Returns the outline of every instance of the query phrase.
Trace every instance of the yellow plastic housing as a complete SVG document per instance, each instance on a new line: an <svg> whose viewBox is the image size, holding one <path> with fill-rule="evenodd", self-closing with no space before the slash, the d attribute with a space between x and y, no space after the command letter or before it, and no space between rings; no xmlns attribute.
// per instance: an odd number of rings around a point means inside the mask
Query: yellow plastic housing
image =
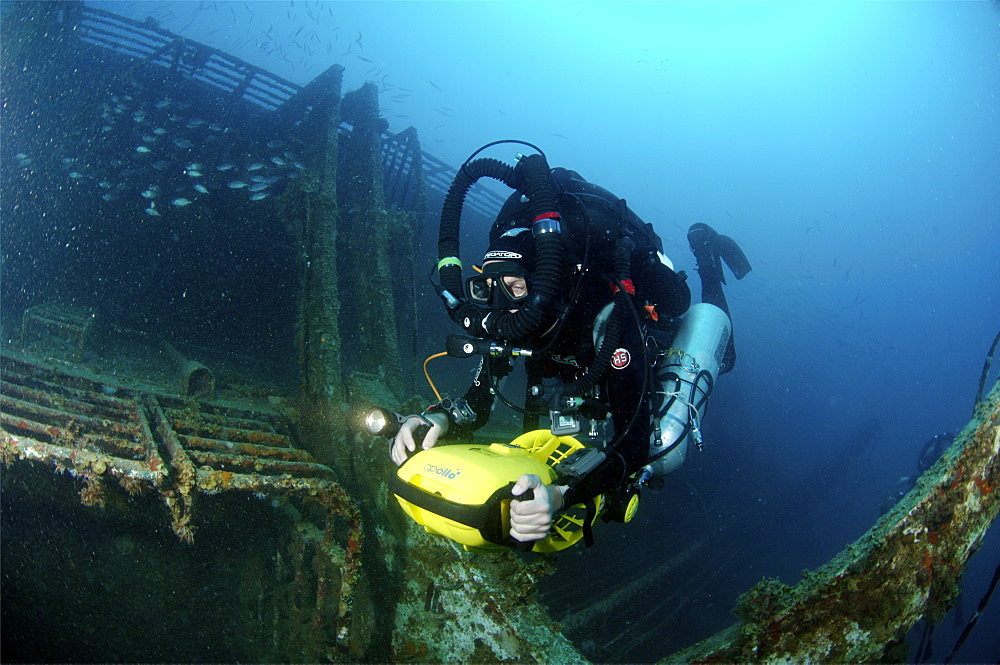
<svg viewBox="0 0 1000 665"><path fill-rule="evenodd" d="M506 549L505 545L488 541L479 530L436 513L433 507L435 497L464 506L483 506L497 490L513 483L523 474L537 474L545 485L551 484L555 478L553 467L583 445L571 436L554 436L547 430L537 430L525 434L508 443L444 445L421 451L414 455L397 470L398 479L428 494L424 509L397 495L397 499L405 513L429 532L449 538L470 551L485 551ZM547 538L536 542L533 551L548 552L561 550L577 542L583 535L582 528L586 518L586 505L579 504L559 514ZM504 499L499 505L503 534L509 533L509 499ZM602 501L600 496L594 499L594 517L598 516Z"/></svg>

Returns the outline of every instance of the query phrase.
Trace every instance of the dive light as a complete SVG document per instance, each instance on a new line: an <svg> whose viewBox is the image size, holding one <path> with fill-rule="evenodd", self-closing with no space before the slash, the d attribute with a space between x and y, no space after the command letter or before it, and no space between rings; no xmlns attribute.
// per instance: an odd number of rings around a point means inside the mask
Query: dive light
<svg viewBox="0 0 1000 665"><path fill-rule="evenodd" d="M419 444L429 431L433 423L422 414L411 416L405 415L379 407L373 407L365 416L363 421L365 431L374 436L383 437L392 442L404 422L413 416L419 418L425 422L413 431L414 440ZM414 452L406 452L407 457L412 456Z"/></svg>
<svg viewBox="0 0 1000 665"><path fill-rule="evenodd" d="M434 424L425 414L436 412L445 413L453 423L461 425L475 420L476 415L465 399L454 399L446 397L439 402L428 407L422 414L404 415L379 407L374 407L364 416L364 428L371 435L384 437L390 439L394 438L404 423L411 418L418 418L425 423L416 429L414 434L415 438L421 439Z"/></svg>
<svg viewBox="0 0 1000 665"><path fill-rule="evenodd" d="M364 419L364 426L366 431L373 436L379 436L391 439L395 437L403 423L408 417L380 407L373 407L366 415Z"/></svg>

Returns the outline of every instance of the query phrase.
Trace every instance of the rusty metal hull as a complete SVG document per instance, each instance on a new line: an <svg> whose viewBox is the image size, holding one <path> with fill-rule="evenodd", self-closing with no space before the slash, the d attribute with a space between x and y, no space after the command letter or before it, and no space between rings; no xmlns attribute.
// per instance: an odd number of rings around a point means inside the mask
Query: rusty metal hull
<svg viewBox="0 0 1000 665"><path fill-rule="evenodd" d="M335 480L330 468L316 463L308 453L292 446L292 433L275 413L252 412L229 406L123 389L110 396L104 393L107 385L30 361L0 355L3 373L0 401L0 462L5 468L5 483L12 477L31 491L42 491L39 475L24 476L23 466L50 471L57 482L72 483L82 505L98 511L115 508L124 520L150 519L150 501L138 502L138 497L158 497L166 509L169 527L182 543L195 543L200 506L213 496L233 493L266 501L278 513L295 516L285 556L274 568L288 570L289 582L268 596L286 595L286 603L273 602L274 616L265 618L275 626L286 626L271 657L311 660L355 653L353 603L359 573L362 536L360 514L353 501ZM212 509L203 509L205 528L215 528ZM72 549L72 539L63 541Z"/></svg>
<svg viewBox="0 0 1000 665"><path fill-rule="evenodd" d="M941 460L921 477L916 487L891 511L882 517L865 535L792 588L774 580L764 580L741 597L736 610L743 622L705 641L666 658L663 662L865 662L883 660L886 649L903 639L907 631L922 618L939 621L961 593L958 584L967 562L1000 511L1000 384L977 409L974 417Z"/></svg>

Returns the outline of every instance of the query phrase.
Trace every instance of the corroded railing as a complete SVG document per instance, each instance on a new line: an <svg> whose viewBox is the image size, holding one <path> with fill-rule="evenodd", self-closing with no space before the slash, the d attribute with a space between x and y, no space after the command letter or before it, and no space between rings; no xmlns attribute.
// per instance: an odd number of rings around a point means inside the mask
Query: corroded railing
<svg viewBox="0 0 1000 665"><path fill-rule="evenodd" d="M978 407L974 417L942 458L920 478L915 488L861 538L792 588L774 580L765 580L743 595L736 609L743 621L714 637L668 658L663 662L867 662L888 660L885 649L902 640L908 630L923 617L938 622L960 594L959 582L969 557L978 549L983 536L1000 512L1000 383Z"/></svg>
<svg viewBox="0 0 1000 665"><path fill-rule="evenodd" d="M169 510L172 531L185 543L195 539L195 496L234 491L280 501L294 498L321 506L327 517L321 530L303 522L294 532L300 556L292 557L292 566L309 566L311 570L296 570L293 579L303 588L294 592L299 596L309 595L310 625L316 626L342 652L349 648L353 592L360 571L361 521L357 507L333 477L332 471L293 445L293 437L279 414L244 410L231 406L144 392L4 355L0 357L0 462L6 466L28 462L83 482L78 493L82 504L97 508L105 505L110 492L120 491L132 497L151 489L158 492Z"/></svg>

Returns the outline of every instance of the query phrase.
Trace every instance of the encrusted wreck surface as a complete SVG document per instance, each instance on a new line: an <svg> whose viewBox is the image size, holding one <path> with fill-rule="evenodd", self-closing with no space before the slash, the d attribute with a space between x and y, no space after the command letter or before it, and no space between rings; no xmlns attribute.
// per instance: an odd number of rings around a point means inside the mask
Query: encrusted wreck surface
<svg viewBox="0 0 1000 665"><path fill-rule="evenodd" d="M393 650L396 661L455 662L505 662L576 663L587 662L551 619L534 594L538 576L552 572L554 560L541 558L529 565L512 553L482 555L468 553L451 543L415 527L410 530L409 557L404 566L404 580L396 610Z"/></svg>
<svg viewBox="0 0 1000 665"><path fill-rule="evenodd" d="M416 292L395 287L415 283L412 267L428 206L422 184L446 170L423 171L416 131L385 137L374 86L341 96L341 68L334 66L302 90L176 35L73 3L48 3L42 7L23 4L8 19L3 72L12 80L10 120L59 137L61 120L91 108L94 118L110 96L168 85L176 101L190 99L207 121L232 122L231 141L252 147L260 124L303 147L303 170L285 192L268 200L294 248L296 337L274 341L296 351L298 391L252 390L255 405L198 398L166 376L143 381L111 372L87 342L113 328L96 329L93 313L31 302L19 347L11 335L4 350L0 426L4 531L4 635L19 639L26 660L585 662L534 595L535 582L556 566L553 558L471 554L426 533L403 517L386 485L393 468L383 442L357 435L351 415L372 403L413 413L423 406L416 400L400 405L401 381L418 363L403 352L418 328L383 330L385 320L404 327L416 321ZM743 622L667 661L856 661L877 659L920 618L939 618L957 595L956 581L997 512L999 394L996 388L954 445L911 494L861 539L793 588L766 580L746 594L738 609ZM215 90L207 97L187 68L200 61L239 77L242 89L269 91L267 106ZM43 190L17 219L29 229L37 216L75 218L70 204L53 190ZM114 75L100 85L64 88L83 61L89 70L133 71L127 86ZM99 40L107 24L155 50L143 59L114 52L116 40ZM244 234L244 221L207 207L200 231L230 227ZM127 250L130 245L102 225L100 232ZM227 290L247 289L234 269ZM61 354L30 346L58 340ZM249 381L220 375L219 385ZM206 309L197 320L213 321L216 312ZM167 310L163 320L177 320L178 310Z"/></svg>
<svg viewBox="0 0 1000 665"><path fill-rule="evenodd" d="M4 468L5 598L33 600L30 620L23 611L12 614L19 632L8 643L34 659L199 659L210 653L220 659L284 661L491 661L584 662L535 597L537 576L550 572L554 560L540 557L530 564L511 553L471 555L403 520L389 492L380 490L389 471L381 443L355 440L355 462L371 470L372 485L349 497L330 469L293 444L295 426L272 407L281 400L258 400L257 407L179 397L79 369L55 369L32 359L7 353L2 356L3 384L0 399L0 460ZM115 623L136 621L159 606L157 629L119 641L75 637L45 647L39 638L56 624L71 632L114 632ZM117 612L97 610L108 594L86 588L74 571L84 569L117 599ZM178 645L162 636L193 622L199 625L199 637ZM357 496L365 496L369 540L365 538ZM229 640L234 630L248 635L244 641ZM51 589L72 589L67 599ZM190 597L191 604L169 600Z"/></svg>
<svg viewBox="0 0 1000 665"><path fill-rule="evenodd" d="M226 588L234 597L248 596L229 620L249 626L263 650L219 649L222 658L314 659L351 651L355 639L353 609L362 540L359 509L334 478L332 471L295 446L287 420L266 401L256 406L186 399L150 391L82 371L57 370L27 358L0 355L0 461L4 466L5 598L30 598L39 608L62 602L79 610L82 623L66 622L65 629L84 632L110 619L138 620L125 609L119 614L87 616L86 607L96 596L82 591L79 576L99 575L108 588L121 588L124 580L137 580L144 592L133 599L127 592L119 598L120 607L146 613L160 596L199 596L197 559L214 559L221 578L237 562L272 573L249 589ZM115 647L84 649L85 642L65 644L64 651L45 651L36 634L59 616L43 612L33 627L23 627L20 636L5 635L5 646L25 647L14 656L45 660L55 657L112 660L199 658L197 653L152 644L141 637ZM235 552L180 549L163 544L158 519L166 523L180 543L194 545L198 529L254 543ZM123 533L118 545L77 572L54 562L81 560L93 535ZM209 603L193 603L170 612L174 622L201 616ZM265 521L272 533L254 534L254 524L238 519L243 509ZM157 584L141 584L150 559L161 560ZM40 537L44 552L30 555L22 546ZM51 520L36 514L40 506L49 506ZM72 590L65 600L51 588ZM25 621L23 612L4 615ZM164 611L158 620L170 624Z"/></svg>
<svg viewBox="0 0 1000 665"><path fill-rule="evenodd" d="M861 538L792 588L774 580L764 580L741 597L736 609L743 622L699 644L670 656L662 662L862 662L884 660L884 654L922 617L938 622L960 594L958 583L970 556L975 552L1000 509L1000 493L996 492L1000 476L1000 383L977 408L974 417L944 456L920 478L915 488Z"/></svg>

